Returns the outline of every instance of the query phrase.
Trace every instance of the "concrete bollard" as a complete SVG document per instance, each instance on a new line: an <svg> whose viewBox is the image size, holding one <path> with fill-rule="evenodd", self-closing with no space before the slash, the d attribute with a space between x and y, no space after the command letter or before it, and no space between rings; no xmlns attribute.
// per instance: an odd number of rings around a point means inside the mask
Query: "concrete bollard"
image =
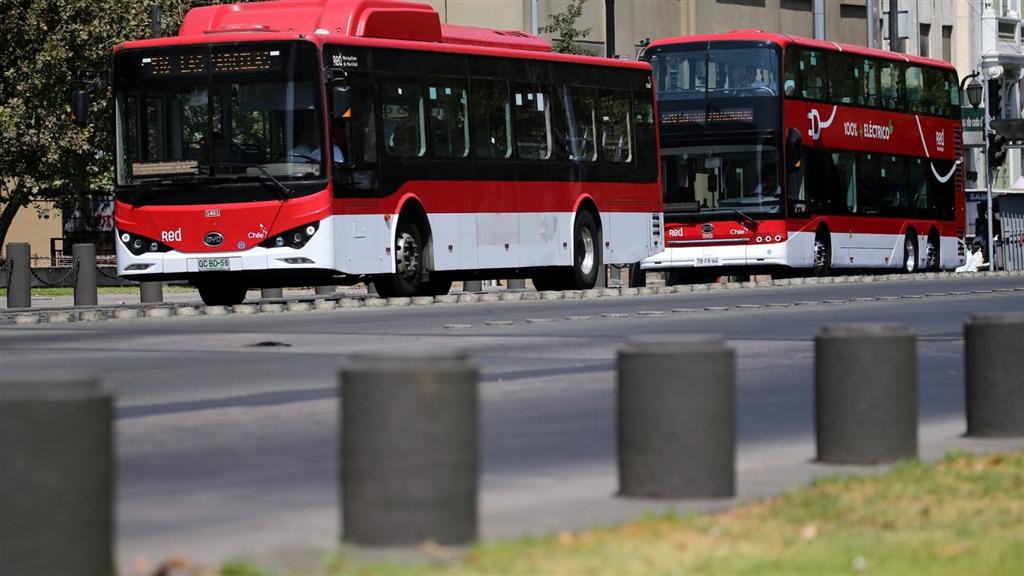
<svg viewBox="0 0 1024 576"><path fill-rule="evenodd" d="M109 576L115 573L113 562L113 482L114 474L112 433L113 399L94 379L57 382L0 382L0 493L5 495L0 501L0 573L39 576Z"/></svg>
<svg viewBox="0 0 1024 576"><path fill-rule="evenodd" d="M163 302L163 283L158 281L145 281L140 283L140 302L144 304L153 303L159 303Z"/></svg>
<svg viewBox="0 0 1024 576"><path fill-rule="evenodd" d="M816 337L815 423L816 421L817 460L828 463L873 464L917 456L917 424L918 420L916 335L899 325L885 324L847 324L824 327Z"/></svg>
<svg viewBox="0 0 1024 576"><path fill-rule="evenodd" d="M261 299L283 299L283 288L262 288L261 291Z"/></svg>
<svg viewBox="0 0 1024 576"><path fill-rule="evenodd" d="M507 290L526 290L526 279L522 278L515 278L507 280Z"/></svg>
<svg viewBox="0 0 1024 576"><path fill-rule="evenodd" d="M479 466L478 439L478 370L459 355L424 358L406 358L378 355L355 356L341 371L341 464L342 540L361 545L396 546L432 542L444 545L468 544L477 538L477 501Z"/></svg>
<svg viewBox="0 0 1024 576"><path fill-rule="evenodd" d="M595 283L594 288L604 288L608 286L609 265L601 265L598 270L597 277Z"/></svg>
<svg viewBox="0 0 1024 576"><path fill-rule="evenodd" d="M467 280L463 282L463 292L481 292L483 289L482 280Z"/></svg>
<svg viewBox="0 0 1024 576"><path fill-rule="evenodd" d="M1024 313L975 315L965 324L966 405L967 435L978 437L1024 437L1024 356L1020 352L1021 342L1024 342Z"/></svg>
<svg viewBox="0 0 1024 576"><path fill-rule="evenodd" d="M721 338L695 337L666 340L639 340L630 342L618 354L617 416L619 493L623 496L665 498L731 497L735 495L736 423L735 365L734 352Z"/></svg>
<svg viewBox="0 0 1024 576"><path fill-rule="evenodd" d="M333 285L329 286L315 286L315 295L325 295L334 294L336 291L336 286Z"/></svg>
<svg viewBox="0 0 1024 576"><path fill-rule="evenodd" d="M4 272L8 274L7 303L7 308L31 308L31 248L29 243L8 243L6 252L8 269Z"/></svg>
<svg viewBox="0 0 1024 576"><path fill-rule="evenodd" d="M74 244L72 250L74 258L73 265L77 267L75 273L74 306L93 306L98 305L96 253L95 245L86 243Z"/></svg>

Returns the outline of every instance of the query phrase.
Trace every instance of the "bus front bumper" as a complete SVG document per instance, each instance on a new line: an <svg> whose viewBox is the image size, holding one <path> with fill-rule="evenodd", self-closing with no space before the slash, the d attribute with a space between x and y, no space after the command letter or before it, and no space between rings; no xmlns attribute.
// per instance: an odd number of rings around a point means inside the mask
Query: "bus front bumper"
<svg viewBox="0 0 1024 576"><path fill-rule="evenodd" d="M641 270L667 270L677 268L704 268L754 266L790 266L787 256L787 242L780 243L752 244L709 245L685 247L672 247L641 261Z"/></svg>

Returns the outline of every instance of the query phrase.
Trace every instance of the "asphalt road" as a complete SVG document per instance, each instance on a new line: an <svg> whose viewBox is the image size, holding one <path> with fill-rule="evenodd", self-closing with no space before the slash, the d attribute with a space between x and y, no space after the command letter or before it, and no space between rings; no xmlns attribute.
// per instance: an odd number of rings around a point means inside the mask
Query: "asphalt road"
<svg viewBox="0 0 1024 576"><path fill-rule="evenodd" d="M813 337L823 324L846 322L893 322L905 324L918 334L922 454L938 455L952 446L995 450L1024 445L963 441L963 323L973 314L1024 310L1024 279L982 278L751 289L694 294L565 301L509 302L247 316L207 317L0 327L0 379L99 374L118 397L118 554L129 573L172 553L211 562L242 554L274 559L313 558L337 541L337 372L347 355L363 351L424 354L463 350L481 367L482 453L481 531L484 539L554 531L639 516L649 509L713 509L729 502L654 502L615 498L614 363L616 351L629 337L702 333L724 335L737 352L740 498L745 499L771 493L835 469L809 463L813 455Z"/></svg>

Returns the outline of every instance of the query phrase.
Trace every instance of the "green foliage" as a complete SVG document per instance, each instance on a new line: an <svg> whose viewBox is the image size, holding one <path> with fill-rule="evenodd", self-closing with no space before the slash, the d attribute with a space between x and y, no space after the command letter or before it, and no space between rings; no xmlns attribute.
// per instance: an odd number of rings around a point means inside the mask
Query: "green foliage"
<svg viewBox="0 0 1024 576"><path fill-rule="evenodd" d="M579 47L576 42L580 39L584 38L590 33L591 29L576 29L576 23L583 13L583 8L588 0L570 0L564 12L549 15L549 23L539 28L539 32L554 35L553 45L555 52L570 54L593 55L591 51Z"/></svg>
<svg viewBox="0 0 1024 576"><path fill-rule="evenodd" d="M0 190L0 246L17 208L36 200L50 200L62 205L72 204L77 196L96 190L109 190L112 184L113 126L109 86L92 95L89 126L79 128L71 122L70 103L72 93L77 89L76 72L81 69L108 71L113 47L123 41L149 37L149 2L126 2L115 0L0 0L0 34L5 49L0 52ZM164 10L163 25L165 35L176 32L185 13L192 6L212 2L196 0L162 0Z"/></svg>

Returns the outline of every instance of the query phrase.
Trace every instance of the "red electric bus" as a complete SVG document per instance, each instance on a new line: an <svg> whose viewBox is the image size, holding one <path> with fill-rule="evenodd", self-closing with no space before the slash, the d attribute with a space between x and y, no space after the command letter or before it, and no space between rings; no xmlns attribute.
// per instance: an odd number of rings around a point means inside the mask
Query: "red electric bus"
<svg viewBox="0 0 1024 576"><path fill-rule="evenodd" d="M666 271L669 282L705 281L718 275L781 272L803 268L822 276L838 268L893 268L908 272L954 268L963 262L964 209L960 99L956 70L946 62L823 41L755 31L736 31L729 33L665 39L651 43L640 57L652 65L658 97L666 250L642 261L642 269Z"/></svg>
<svg viewBox="0 0 1024 576"><path fill-rule="evenodd" d="M554 54L546 41L520 32L443 25L430 5L388 0L312 0L245 3L197 8L187 13L178 36L122 43L114 50L112 83L116 115L116 211L118 274L135 280L189 280L208 304L231 305L243 301L247 288L373 282L384 297L446 294L455 278L531 277L538 289L592 288L602 264L635 262L663 249L653 83L647 63Z"/></svg>

